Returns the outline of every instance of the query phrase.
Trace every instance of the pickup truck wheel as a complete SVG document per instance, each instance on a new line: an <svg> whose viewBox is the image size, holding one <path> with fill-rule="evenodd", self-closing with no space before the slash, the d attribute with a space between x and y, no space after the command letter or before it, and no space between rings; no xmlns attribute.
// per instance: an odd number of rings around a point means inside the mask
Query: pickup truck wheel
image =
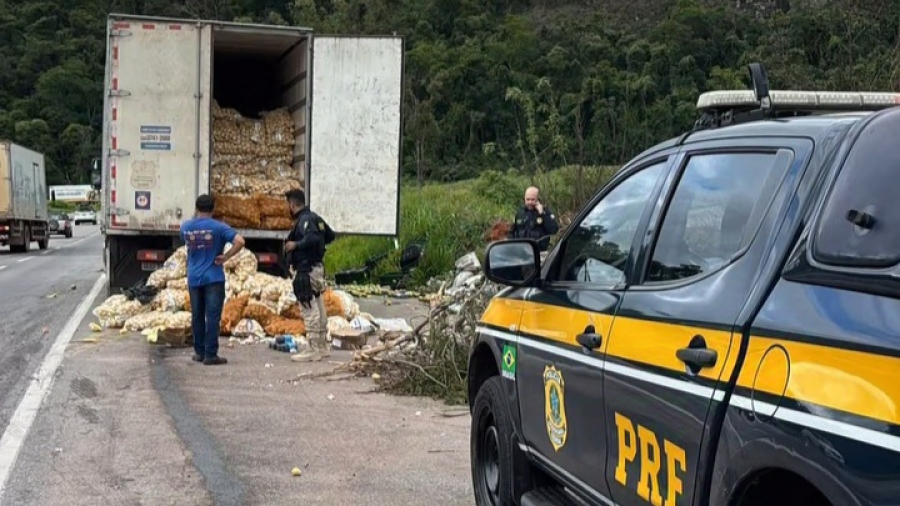
<svg viewBox="0 0 900 506"><path fill-rule="evenodd" d="M471 465L476 504L480 506L504 506L514 504L512 496L513 488L512 474L514 461L512 442L512 426L504 404L500 376L494 376L485 382L478 392L474 405L471 433Z"/></svg>

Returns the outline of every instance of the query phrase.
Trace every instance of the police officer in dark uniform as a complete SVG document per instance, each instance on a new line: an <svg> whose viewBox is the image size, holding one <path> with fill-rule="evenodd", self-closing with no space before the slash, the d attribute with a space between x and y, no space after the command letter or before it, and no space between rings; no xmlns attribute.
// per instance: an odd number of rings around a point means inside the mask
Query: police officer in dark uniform
<svg viewBox="0 0 900 506"><path fill-rule="evenodd" d="M310 348L291 358L296 361L320 360L331 355L327 342L327 316L322 295L326 287L326 282L323 261L326 247L334 238L334 233L325 221L307 207L303 190L296 189L289 191L285 194L294 223L285 243L284 250L295 276L293 283L294 294L298 301L305 326Z"/></svg>
<svg viewBox="0 0 900 506"><path fill-rule="evenodd" d="M532 186L525 191L525 203L516 213L515 220L511 226L507 238L530 238L538 241L541 251L545 251L549 248L550 236L558 232L559 228L556 217L551 210L543 207L539 200L539 192L537 188Z"/></svg>

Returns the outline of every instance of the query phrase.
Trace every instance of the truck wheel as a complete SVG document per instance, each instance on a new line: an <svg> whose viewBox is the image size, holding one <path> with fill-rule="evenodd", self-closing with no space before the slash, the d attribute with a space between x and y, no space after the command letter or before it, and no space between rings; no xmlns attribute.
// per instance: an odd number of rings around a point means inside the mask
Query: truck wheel
<svg viewBox="0 0 900 506"><path fill-rule="evenodd" d="M494 376L485 382L478 392L474 405L470 436L471 452L471 469L476 502L477 506L499 506L513 505L513 473L514 459L512 444L513 428L505 406L500 376Z"/></svg>
<svg viewBox="0 0 900 506"><path fill-rule="evenodd" d="M38 240L38 245L40 250L45 250L48 248L49 242L49 234L46 234L43 239Z"/></svg>

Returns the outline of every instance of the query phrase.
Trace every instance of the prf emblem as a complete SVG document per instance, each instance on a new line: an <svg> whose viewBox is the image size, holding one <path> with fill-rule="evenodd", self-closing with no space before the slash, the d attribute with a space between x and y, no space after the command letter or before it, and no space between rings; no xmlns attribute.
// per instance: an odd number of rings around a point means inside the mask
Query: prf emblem
<svg viewBox="0 0 900 506"><path fill-rule="evenodd" d="M618 460L615 470L615 479L621 486L629 488L634 486L637 495L654 506L676 506L683 495L683 481L687 469L687 455L684 448L663 437L661 446L659 436L651 429L633 421L628 416L615 412L614 417L617 433ZM628 485L635 482L634 477L630 481L628 474L638 474L637 485Z"/></svg>
<svg viewBox="0 0 900 506"><path fill-rule="evenodd" d="M548 435L551 443L557 452L566 444L567 430L567 422L565 410L565 384L562 372L558 370L553 366L546 366L543 376L545 395L545 419Z"/></svg>

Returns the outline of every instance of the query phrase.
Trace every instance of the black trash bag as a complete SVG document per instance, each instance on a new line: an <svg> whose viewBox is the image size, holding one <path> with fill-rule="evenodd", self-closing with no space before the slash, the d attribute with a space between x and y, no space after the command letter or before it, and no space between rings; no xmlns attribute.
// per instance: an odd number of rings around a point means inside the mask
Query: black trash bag
<svg viewBox="0 0 900 506"><path fill-rule="evenodd" d="M123 289L123 293L129 301L137 299L142 305L144 305L152 301L158 293L158 288L154 286L150 286L146 285L146 280L142 280L129 288Z"/></svg>
<svg viewBox="0 0 900 506"><path fill-rule="evenodd" d="M420 242L415 242L408 245L401 253L400 262L401 272L407 272L418 265L424 250L424 245Z"/></svg>

